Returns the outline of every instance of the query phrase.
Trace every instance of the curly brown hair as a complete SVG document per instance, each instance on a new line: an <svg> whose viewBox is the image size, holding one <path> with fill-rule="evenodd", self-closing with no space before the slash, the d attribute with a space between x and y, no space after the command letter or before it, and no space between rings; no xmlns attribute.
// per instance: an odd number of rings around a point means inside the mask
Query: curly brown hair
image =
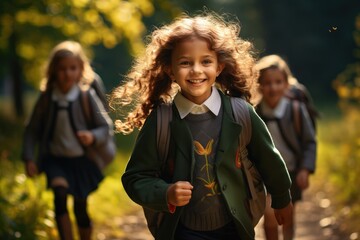
<svg viewBox="0 0 360 240"><path fill-rule="evenodd" d="M186 14L179 16L173 23L154 30L150 37L150 41L146 47L146 52L142 55L135 59L135 62L127 75L126 75L124 84L114 89L110 98L110 105L114 111L117 107L133 106L132 111L125 117L125 121L117 120L115 122L116 130L125 134L130 133L136 128L141 128L146 118L152 110L162 103L167 103L171 102L179 87L176 83L172 81L167 73L171 66L171 58L172 52L178 42L191 37L196 37L207 41L210 49L216 52L219 63L224 64L224 68L220 75L216 78L216 85L221 91L230 96L242 97L250 102L252 95L255 91L258 73L254 66L256 61L252 43L239 37L240 27L238 22L225 21L225 18L213 13L206 12L192 17Z"/></svg>

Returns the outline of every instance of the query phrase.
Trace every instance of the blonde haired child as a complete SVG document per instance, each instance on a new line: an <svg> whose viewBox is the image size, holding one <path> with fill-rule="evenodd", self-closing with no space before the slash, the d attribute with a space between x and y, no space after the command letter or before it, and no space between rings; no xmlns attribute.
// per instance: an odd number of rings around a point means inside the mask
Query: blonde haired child
<svg viewBox="0 0 360 240"><path fill-rule="evenodd" d="M270 66L278 67L287 77L288 85L289 85L285 93L288 98L300 101L304 103L311 119L314 129L316 126L316 119L320 117L320 114L316 108L313 100L307 88L301 83L297 79L293 74L290 68L285 60L280 56L275 54L271 54L263 57L256 63L256 69L259 70L267 68ZM259 100L260 95L257 95L257 100Z"/></svg>
<svg viewBox="0 0 360 240"><path fill-rule="evenodd" d="M292 181L291 191L294 208L296 203L302 199L302 191L309 187L309 174L315 172L316 146L315 132L305 104L296 100L291 99L287 95L289 91L290 84L295 84L297 83L285 61L277 55L269 55L260 59L256 65L256 69L260 71L259 81L259 89L262 95L262 99L257 107L257 112L266 124L271 134L275 144L285 161L291 177ZM270 199L269 197L264 219L264 229L267 240L278 240L278 226L273 211L270 206ZM294 238L295 234L295 225L294 221L295 215L295 210L291 217L290 221L283 225L282 230L284 240L290 240Z"/></svg>
<svg viewBox="0 0 360 240"><path fill-rule="evenodd" d="M240 97L249 102L257 75L253 68L255 61L252 50L252 43L239 38L240 26L235 22L227 21L213 13L205 13L192 17L184 14L170 24L161 27L153 32L144 54L138 58L126 77L126 82L112 93L112 106L119 109L127 105L133 104L134 108L124 121L116 120L117 131L128 133L137 128L142 128L122 179L124 188L133 201L143 206L165 214L155 234L155 239L163 240L198 239L254 239L254 229L247 201L249 194L247 185L236 155L241 126L234 121L229 96ZM286 222L292 208L289 191L290 181L284 162L274 146L266 128L250 104L247 104L253 126L251 142L248 146L249 154L258 168L268 189L273 195L273 203L280 224ZM164 103L172 104L173 119L170 125L171 135L169 157L173 159L171 167L168 161L164 167L157 152L156 141L157 108Z"/></svg>
<svg viewBox="0 0 360 240"><path fill-rule="evenodd" d="M54 194L55 217L59 233L61 239L73 239L71 224L67 208L67 197L70 193L74 198L74 210L81 240L89 240L91 236L91 221L87 211L87 196L97 188L103 176L98 165L87 155L88 149L104 142L109 134L113 132L111 120L107 114L101 101L90 86L96 77L80 44L73 41L65 41L55 46L50 55L47 66L45 79L42 92L36 103L28 123L25 128L22 157L25 162L27 176L33 177L43 170L46 174L48 186L53 190ZM82 94L86 94L91 114L92 126L89 126L83 109Z"/></svg>

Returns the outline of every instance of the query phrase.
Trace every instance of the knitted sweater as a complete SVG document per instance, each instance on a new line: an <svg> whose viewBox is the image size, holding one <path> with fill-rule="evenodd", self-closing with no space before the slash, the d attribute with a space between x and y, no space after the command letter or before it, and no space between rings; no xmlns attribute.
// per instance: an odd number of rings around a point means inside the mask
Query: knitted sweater
<svg viewBox="0 0 360 240"><path fill-rule="evenodd" d="M201 231L208 231L217 229L223 226L232 219L218 185L215 173L215 155L219 140L222 115L222 110L218 116L216 116L211 112L210 111L198 115L190 114L185 117L185 120L188 125L193 138L195 162L194 175L194 189L190 203L185 208L181 220L182 224L188 228Z"/></svg>

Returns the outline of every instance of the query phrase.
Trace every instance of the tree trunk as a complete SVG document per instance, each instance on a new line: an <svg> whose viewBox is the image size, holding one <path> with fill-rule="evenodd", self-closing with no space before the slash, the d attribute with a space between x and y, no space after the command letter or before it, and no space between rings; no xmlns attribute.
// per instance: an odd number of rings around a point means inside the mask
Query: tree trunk
<svg viewBox="0 0 360 240"><path fill-rule="evenodd" d="M22 76L22 69L21 65L20 60L16 52L16 46L17 40L16 33L13 33L10 38L9 48L10 50L10 74L12 82L12 90L14 107L16 115L19 118L24 116L23 97L23 90L22 85L23 87Z"/></svg>

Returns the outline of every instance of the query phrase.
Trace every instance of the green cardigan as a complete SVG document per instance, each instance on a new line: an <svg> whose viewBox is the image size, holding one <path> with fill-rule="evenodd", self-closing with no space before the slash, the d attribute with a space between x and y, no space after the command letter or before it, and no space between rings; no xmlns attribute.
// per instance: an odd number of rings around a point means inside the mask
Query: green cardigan
<svg viewBox="0 0 360 240"><path fill-rule="evenodd" d="M193 182L194 156L193 139L185 121L181 119L174 103L173 106L173 119L171 123L171 139L174 159L174 173L171 181L167 182L159 177L162 168L156 145L156 131L157 115L155 109L149 116L139 134L131 157L122 178L122 182L125 190L131 199L142 206L158 211L165 212L164 218L156 235L156 240L174 240L174 235L183 207L177 207L175 213L169 213L166 196L167 189L172 182L185 181ZM248 208L249 189L245 181L245 176L241 170L236 167L236 150L238 146L238 136L243 128L233 120L232 111L229 98L221 93L223 108L223 117L219 145L216 153L215 168L216 176L229 210L232 215L241 239L254 239L255 234ZM278 209L287 206L291 199L289 191L291 183L284 161L275 147L266 126L249 104L250 115L252 123L252 137L248 146L249 158L255 163L272 198L272 207Z"/></svg>

